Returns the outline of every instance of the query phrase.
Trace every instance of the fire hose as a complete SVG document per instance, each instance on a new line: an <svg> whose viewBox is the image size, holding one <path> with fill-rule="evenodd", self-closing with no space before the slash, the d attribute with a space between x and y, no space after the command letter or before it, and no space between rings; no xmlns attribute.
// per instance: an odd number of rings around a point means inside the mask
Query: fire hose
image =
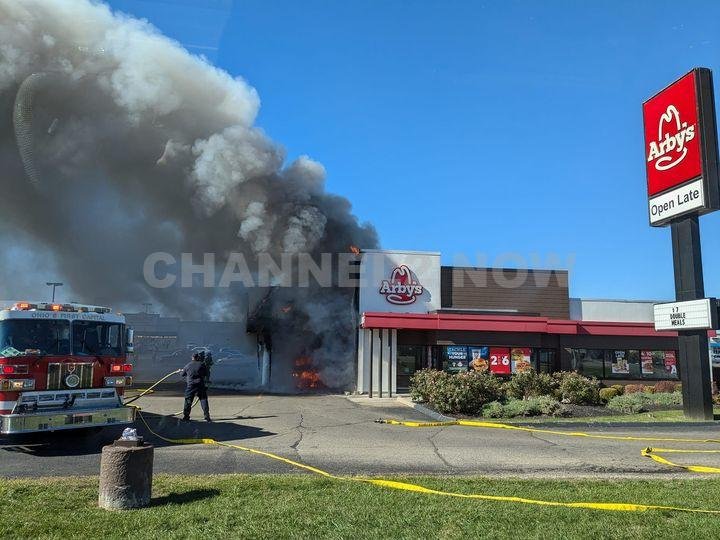
<svg viewBox="0 0 720 540"><path fill-rule="evenodd" d="M446 497L516 503L542 506L574 508L618 512L670 511L720 515L720 510L618 502L603 502L581 501L568 502L543 500L512 496L502 496L477 493L466 493L442 491L411 483L382 479L335 475L322 469L261 450L220 441L210 438L169 438L161 435L153 430L143 415L140 407L133 405L140 419L148 431L156 437L168 443L185 445L198 444L214 445L245 452L281 462L326 478L346 482L358 482L385 488ZM720 443L720 440L710 439L668 438L598 435L581 432L570 432L533 428L488 422L466 421L462 420L446 422L411 422L378 419L377 423L418 428L428 427L465 426L535 432L563 436L574 436L614 440L635 441L713 443ZM694 472L720 473L720 468L696 466L686 466L673 463L656 454L676 451L686 453L720 453L720 450L678 450L645 448L641 454L665 465L678 467ZM149 390L178 371L169 374L151 386ZM132 400L139 399L145 392Z"/></svg>
<svg viewBox="0 0 720 540"><path fill-rule="evenodd" d="M458 426L511 430L552 435L610 440L656 442L678 442L702 444L720 444L720 439L705 439L654 437L643 437L593 434L582 432L573 432L536 428L491 422L487 422L467 420L458 420L430 422L401 421L390 419L377 419L376 423L418 428L435 427ZM660 456L659 454L675 453L692 454L720 454L720 450L707 450L673 449L647 447L641 450L641 456L648 457L661 464L684 469L691 472L715 474L720 474L720 468L696 465L683 465L672 462Z"/></svg>
<svg viewBox="0 0 720 540"><path fill-rule="evenodd" d="M123 402L124 405L128 405L133 402L139 399L147 394L152 393L154 388L169 378L174 375L182 372L182 369L178 369L167 374L147 388L141 391L138 395L131 398Z"/></svg>

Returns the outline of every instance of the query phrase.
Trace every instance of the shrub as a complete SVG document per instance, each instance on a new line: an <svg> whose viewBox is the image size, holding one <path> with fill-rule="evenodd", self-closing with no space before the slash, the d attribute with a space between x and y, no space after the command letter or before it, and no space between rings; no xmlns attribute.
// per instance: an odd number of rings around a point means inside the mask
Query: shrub
<svg viewBox="0 0 720 540"><path fill-rule="evenodd" d="M650 404L658 406L671 406L682 405L682 394L678 392L672 392L674 393L669 393L653 394L650 398Z"/></svg>
<svg viewBox="0 0 720 540"><path fill-rule="evenodd" d="M575 372L559 372L553 375L558 383L558 388L556 392L557 397L564 402L580 405L589 405L596 404L600 401L599 392L599 382L594 378L587 378Z"/></svg>
<svg viewBox="0 0 720 540"><path fill-rule="evenodd" d="M415 373L411 380L411 396L417 400L422 400L441 413L479 414L484 404L499 399L502 394L501 383L500 379L490 373L482 372L471 372L456 374L452 374L436 370L422 370Z"/></svg>
<svg viewBox="0 0 720 540"><path fill-rule="evenodd" d="M647 404L643 398L647 395L640 392L633 392L612 398L607 405L608 409L628 414L634 414L647 411Z"/></svg>
<svg viewBox="0 0 720 540"><path fill-rule="evenodd" d="M519 399L541 396L552 396L558 385L557 381L550 375L546 373L538 373L534 371L527 371L513 374L509 381L504 384L504 389L505 393L508 398Z"/></svg>
<svg viewBox="0 0 720 540"><path fill-rule="evenodd" d="M510 399L505 404L495 401L484 406L482 412L483 416L489 418L511 418L521 416L530 416L545 415L554 416L563 414L563 407L559 402L548 396L541 396L524 399Z"/></svg>
<svg viewBox="0 0 720 540"><path fill-rule="evenodd" d="M642 384L633 384L629 385L625 386L624 394L640 393L644 391L645 386Z"/></svg>
<svg viewBox="0 0 720 540"><path fill-rule="evenodd" d="M412 399L416 401L421 401L429 403L432 401L432 393L442 384L449 374L442 371L431 369L424 369L415 372L412 376L410 382L410 394Z"/></svg>
<svg viewBox="0 0 720 540"><path fill-rule="evenodd" d="M487 404L483 407L482 414L484 417L491 418L502 418L504 410L503 404L497 401L494 401Z"/></svg>
<svg viewBox="0 0 720 540"><path fill-rule="evenodd" d="M660 381L655 384L655 393L670 393L675 392L676 388L676 383L672 381Z"/></svg>
<svg viewBox="0 0 720 540"><path fill-rule="evenodd" d="M643 387L643 392L649 394L654 394L655 392L655 386L650 385Z"/></svg>
<svg viewBox="0 0 720 540"><path fill-rule="evenodd" d="M613 387L603 388L599 390L599 395L600 399L604 402L608 402L613 398L620 395L617 389Z"/></svg>
<svg viewBox="0 0 720 540"><path fill-rule="evenodd" d="M638 413L647 411L654 406L672 406L682 404L682 396L679 392L653 394L641 392L636 392L612 398L607 404L608 409L615 410L627 414Z"/></svg>
<svg viewBox="0 0 720 540"><path fill-rule="evenodd" d="M625 386L624 386L620 384L613 384L615 385L611 385L610 388L616 389L618 393L618 395L623 395L625 392Z"/></svg>

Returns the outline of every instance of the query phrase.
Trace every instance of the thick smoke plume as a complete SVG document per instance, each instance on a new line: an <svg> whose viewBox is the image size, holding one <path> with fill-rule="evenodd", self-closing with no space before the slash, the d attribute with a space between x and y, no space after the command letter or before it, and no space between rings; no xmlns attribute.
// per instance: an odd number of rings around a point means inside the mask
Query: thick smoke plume
<svg viewBox="0 0 720 540"><path fill-rule="evenodd" d="M15 298L35 277L39 286L49 278L60 277L75 300L132 309L147 301L167 312L190 318L240 319L247 313L248 292L236 289L149 287L143 277L143 262L151 252L186 253L214 253L220 267L230 252L241 252L251 261L264 252L279 260L281 253L345 252L349 246L376 247L375 229L358 223L347 200L324 191L325 168L306 156L286 165L284 151L253 124L261 101L252 87L192 55L146 23L112 12L107 6L86 0L0 0L0 159L3 164L0 233L4 247L2 298ZM301 348L315 342L317 362L335 385L348 383L347 357L352 339L350 289L283 290L281 302L290 302L300 316L283 348Z"/></svg>

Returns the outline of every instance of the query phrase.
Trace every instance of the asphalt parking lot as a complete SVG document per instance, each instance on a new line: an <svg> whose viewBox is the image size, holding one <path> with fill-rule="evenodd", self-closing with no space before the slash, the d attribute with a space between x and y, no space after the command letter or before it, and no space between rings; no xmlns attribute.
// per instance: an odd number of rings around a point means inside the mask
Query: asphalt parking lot
<svg viewBox="0 0 720 540"><path fill-rule="evenodd" d="M420 413L399 403L385 401L378 405L359 404L339 395L286 396L282 395L251 395L228 392L210 394L214 423L205 423L199 410L193 411L193 422L183 423L174 415L182 406L182 396L176 390L165 390L142 398L138 403L152 429L169 438L211 438L271 452L339 474L381 475L390 473L483 475L521 477L619 477L652 478L697 476L684 470L665 467L639 455L648 442L601 440L491 429L478 429L455 426L418 429L378 424L373 421L379 417L412 420L429 420ZM115 427L99 433L61 432L0 440L0 476L11 477L93 475L98 474L101 448L118 436L121 430ZM156 438L138 422L139 433L156 446L155 471L166 473L276 473L293 471L289 465L229 448L209 445L174 445ZM617 428L582 428L587 431L609 434L693 438L720 438L720 429L715 426L680 426ZM720 465L715 454L683 458L693 464ZM681 443L676 447L708 449L708 445ZM654 446L673 447L672 443L659 443Z"/></svg>

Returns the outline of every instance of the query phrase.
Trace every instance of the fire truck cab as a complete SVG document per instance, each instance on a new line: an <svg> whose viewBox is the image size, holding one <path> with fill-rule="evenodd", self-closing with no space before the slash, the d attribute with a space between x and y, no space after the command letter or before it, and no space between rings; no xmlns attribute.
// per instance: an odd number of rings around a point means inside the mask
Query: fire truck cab
<svg viewBox="0 0 720 540"><path fill-rule="evenodd" d="M15 434L128 424L134 422L136 409L122 405L121 398L125 389L132 384L131 365L127 360L127 354L132 352L132 330L126 330L124 317L104 307L88 305L19 302L0 310L0 434Z"/></svg>

